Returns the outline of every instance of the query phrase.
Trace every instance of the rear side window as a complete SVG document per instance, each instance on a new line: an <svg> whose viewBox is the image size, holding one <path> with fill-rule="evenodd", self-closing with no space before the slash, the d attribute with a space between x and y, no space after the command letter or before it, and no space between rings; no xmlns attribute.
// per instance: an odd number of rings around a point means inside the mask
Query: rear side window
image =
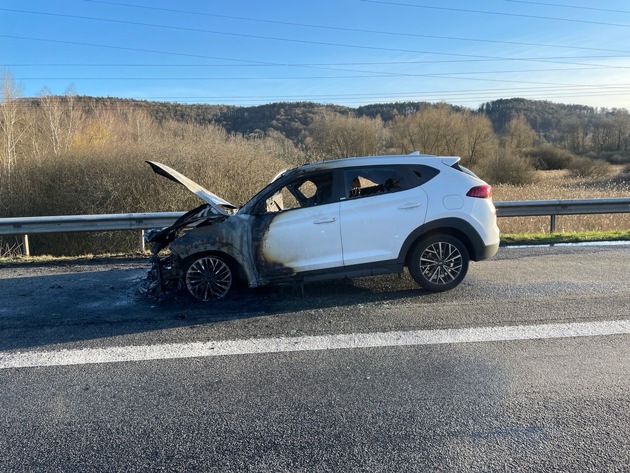
<svg viewBox="0 0 630 473"><path fill-rule="evenodd" d="M460 165L459 163L456 163L451 166L451 167L461 172L477 178L479 177L474 173L474 172L469 169L465 167Z"/></svg>
<svg viewBox="0 0 630 473"><path fill-rule="evenodd" d="M345 195L345 199L352 199L385 194L407 190L420 186L437 175L439 171L433 168L425 166L392 165L394 166L378 166L362 168L353 168L344 171Z"/></svg>

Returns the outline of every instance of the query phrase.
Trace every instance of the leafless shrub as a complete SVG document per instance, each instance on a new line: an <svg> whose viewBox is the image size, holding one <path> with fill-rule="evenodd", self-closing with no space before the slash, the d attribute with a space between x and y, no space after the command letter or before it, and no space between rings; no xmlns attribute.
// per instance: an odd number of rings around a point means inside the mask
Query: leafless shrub
<svg viewBox="0 0 630 473"><path fill-rule="evenodd" d="M569 170L572 176L583 178L600 178L610 176L610 167L606 162L596 159L584 157L577 157L570 163Z"/></svg>
<svg viewBox="0 0 630 473"><path fill-rule="evenodd" d="M483 179L492 184L509 184L519 186L530 185L536 181L536 174L534 168L529 160L517 154L504 154L492 159L487 159L481 162L474 169Z"/></svg>
<svg viewBox="0 0 630 473"><path fill-rule="evenodd" d="M536 169L543 170L553 170L566 169L570 167L572 163L577 157L572 153L564 149L559 148L550 144L544 144L540 146L523 150L523 155L531 159Z"/></svg>
<svg viewBox="0 0 630 473"><path fill-rule="evenodd" d="M23 255L23 250L22 245L19 241L15 240L11 240L4 238L0 238L0 258L14 258Z"/></svg>

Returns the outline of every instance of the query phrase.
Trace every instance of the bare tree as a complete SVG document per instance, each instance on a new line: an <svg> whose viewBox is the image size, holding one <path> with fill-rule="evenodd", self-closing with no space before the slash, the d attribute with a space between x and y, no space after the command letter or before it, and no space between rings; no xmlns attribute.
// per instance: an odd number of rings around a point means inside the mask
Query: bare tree
<svg viewBox="0 0 630 473"><path fill-rule="evenodd" d="M520 114L510 120L506 126L505 143L506 147L511 150L521 150L533 146L536 140L536 134L525 116Z"/></svg>
<svg viewBox="0 0 630 473"><path fill-rule="evenodd" d="M71 144L73 136L77 130L79 119L79 112L76 105L76 95L71 85L65 92L63 96L53 95L47 87L42 91L41 96L39 101L44 119L41 123L44 129L44 133L48 140L53 154L57 156L68 150Z"/></svg>
<svg viewBox="0 0 630 473"><path fill-rule="evenodd" d="M20 141L26 131L26 125L22 118L21 105L18 101L21 94L21 87L15 81L9 72L5 70L0 81L0 87L2 90L2 95L0 98L0 129L2 141L2 165L0 168L0 177L4 174L10 177L11 173L17 162L17 148Z"/></svg>
<svg viewBox="0 0 630 473"><path fill-rule="evenodd" d="M425 109L409 115L396 117L390 127L392 137L403 153L414 151L419 151L423 153L439 155L457 155L464 154L466 147L466 123L464 114L452 111L446 104L439 104L434 107Z"/></svg>
<svg viewBox="0 0 630 473"><path fill-rule="evenodd" d="M562 141L563 147L574 153L583 153L591 146L590 141L590 137L587 123L582 119L578 117L570 117L563 121L561 125Z"/></svg>
<svg viewBox="0 0 630 473"><path fill-rule="evenodd" d="M617 145L618 134L616 126L612 118L608 117L599 121L593 125L593 143L597 146L597 152L614 151Z"/></svg>
<svg viewBox="0 0 630 473"><path fill-rule="evenodd" d="M612 119L615 131L616 139L616 151L628 151L630 148L630 115L627 110L622 109L620 110L616 110L616 112Z"/></svg>
<svg viewBox="0 0 630 473"><path fill-rule="evenodd" d="M497 144L497 138L493 130L492 124L488 117L484 115L466 113L463 118L464 138L464 152L462 157L468 165L473 165L495 152Z"/></svg>
<svg viewBox="0 0 630 473"><path fill-rule="evenodd" d="M327 113L315 119L309 130L311 135L310 140L311 145L326 157L330 158L339 157L374 155L378 154L382 151L384 138L383 121L379 118L346 116L335 113Z"/></svg>

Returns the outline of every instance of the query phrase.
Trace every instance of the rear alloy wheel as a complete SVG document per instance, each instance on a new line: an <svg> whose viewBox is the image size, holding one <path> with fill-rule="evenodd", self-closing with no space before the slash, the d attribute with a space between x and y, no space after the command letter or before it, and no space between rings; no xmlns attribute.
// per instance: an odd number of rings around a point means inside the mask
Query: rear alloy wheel
<svg viewBox="0 0 630 473"><path fill-rule="evenodd" d="M468 252L464 244L453 236L440 234L428 237L420 241L415 247L409 259L409 270L415 281L426 290L434 292L440 292L452 289L458 285L464 278L468 270L469 258Z"/></svg>
<svg viewBox="0 0 630 473"><path fill-rule="evenodd" d="M232 286L233 278L232 271L227 263L220 257L213 255L207 255L195 260L188 268L185 277L186 286L191 295L197 299L205 302L224 298L229 292Z"/></svg>

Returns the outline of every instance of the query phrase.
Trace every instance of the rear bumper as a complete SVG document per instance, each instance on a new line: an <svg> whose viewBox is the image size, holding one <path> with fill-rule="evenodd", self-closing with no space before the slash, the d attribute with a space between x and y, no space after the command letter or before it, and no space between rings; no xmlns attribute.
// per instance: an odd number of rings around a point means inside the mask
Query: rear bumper
<svg viewBox="0 0 630 473"><path fill-rule="evenodd" d="M475 261L479 261L491 258L493 256L497 253L499 246L498 241L496 244L488 245L480 247L477 251Z"/></svg>

